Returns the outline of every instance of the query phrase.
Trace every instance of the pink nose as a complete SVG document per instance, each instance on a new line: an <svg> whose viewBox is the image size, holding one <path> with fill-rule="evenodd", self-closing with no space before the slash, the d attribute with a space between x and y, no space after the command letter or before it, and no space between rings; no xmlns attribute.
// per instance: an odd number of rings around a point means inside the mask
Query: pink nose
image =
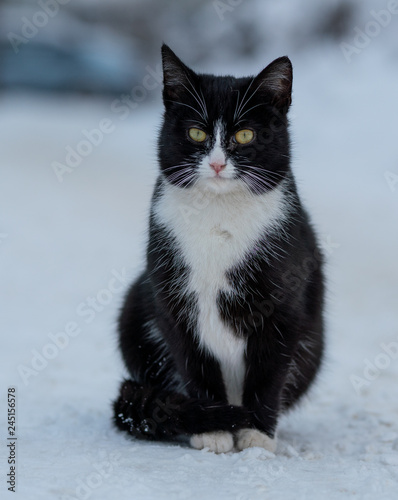
<svg viewBox="0 0 398 500"><path fill-rule="evenodd" d="M212 162L211 164L210 162L210 166L218 175L224 168L225 170L226 164L224 163L216 162Z"/></svg>

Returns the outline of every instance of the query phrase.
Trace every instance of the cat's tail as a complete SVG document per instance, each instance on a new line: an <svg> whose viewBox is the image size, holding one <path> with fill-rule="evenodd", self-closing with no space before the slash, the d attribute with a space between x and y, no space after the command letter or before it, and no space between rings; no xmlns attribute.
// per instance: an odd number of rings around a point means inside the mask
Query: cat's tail
<svg viewBox="0 0 398 500"><path fill-rule="evenodd" d="M143 439L152 439L156 440L167 439L180 435L190 435L223 430L233 432L242 428L250 427L250 419L249 412L243 407L214 402L203 399L193 399L178 393L160 390L150 386L144 386L130 380L125 380L121 385L119 398L113 403L114 413L114 420L117 427L136 437Z"/></svg>

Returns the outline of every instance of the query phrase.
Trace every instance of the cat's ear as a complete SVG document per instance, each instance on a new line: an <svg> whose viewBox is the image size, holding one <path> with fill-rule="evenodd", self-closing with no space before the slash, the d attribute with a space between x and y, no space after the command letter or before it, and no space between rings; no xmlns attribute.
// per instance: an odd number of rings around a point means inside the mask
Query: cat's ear
<svg viewBox="0 0 398 500"><path fill-rule="evenodd" d="M255 79L255 88L258 88L270 95L271 95L271 101L274 106L281 110L287 111L291 103L293 73L291 61L286 55L277 59L272 62L263 70L259 74Z"/></svg>
<svg viewBox="0 0 398 500"><path fill-rule="evenodd" d="M183 63L167 45L163 44L161 49L162 53L163 75L163 98L165 103L171 100L179 100L183 94L186 94L196 77L195 73Z"/></svg>

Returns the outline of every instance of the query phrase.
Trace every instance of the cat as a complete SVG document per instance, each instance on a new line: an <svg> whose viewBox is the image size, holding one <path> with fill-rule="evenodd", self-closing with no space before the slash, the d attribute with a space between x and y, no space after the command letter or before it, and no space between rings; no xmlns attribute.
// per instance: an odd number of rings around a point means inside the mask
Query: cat
<svg viewBox="0 0 398 500"><path fill-rule="evenodd" d="M274 452L276 448L276 430L279 416L297 403L310 386L320 368L324 349L323 317L324 301L323 259L309 217L300 202L291 168L287 113L291 103L292 83L292 64L286 56L274 60L255 77L238 78L196 73L185 65L168 46L162 45L164 117L158 143L159 173L152 199L145 269L128 291L119 319L119 342L122 355L131 378L121 384L119 397L114 403L114 420L117 427L138 438L163 440L187 438L193 448L205 448L218 453L258 446Z"/></svg>

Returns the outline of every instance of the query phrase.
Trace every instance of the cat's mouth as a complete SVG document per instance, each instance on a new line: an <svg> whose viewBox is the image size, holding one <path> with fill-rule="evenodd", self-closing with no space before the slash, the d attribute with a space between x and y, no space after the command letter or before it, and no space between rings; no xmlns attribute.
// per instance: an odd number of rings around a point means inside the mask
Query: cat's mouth
<svg viewBox="0 0 398 500"><path fill-rule="evenodd" d="M210 179L214 179L216 181L222 182L228 180L230 180L230 178L222 176L218 174L211 176L209 176Z"/></svg>
<svg viewBox="0 0 398 500"><path fill-rule="evenodd" d="M212 175L214 176L201 177L198 182L198 186L205 190L214 192L219 193L224 193L235 190L239 187L240 183L236 179L224 176L216 175Z"/></svg>
<svg viewBox="0 0 398 500"><path fill-rule="evenodd" d="M207 179L213 180L217 182L222 182L234 180L233 179L232 175L231 177L231 172L223 170L222 170L218 172L215 172L211 170L204 176Z"/></svg>

